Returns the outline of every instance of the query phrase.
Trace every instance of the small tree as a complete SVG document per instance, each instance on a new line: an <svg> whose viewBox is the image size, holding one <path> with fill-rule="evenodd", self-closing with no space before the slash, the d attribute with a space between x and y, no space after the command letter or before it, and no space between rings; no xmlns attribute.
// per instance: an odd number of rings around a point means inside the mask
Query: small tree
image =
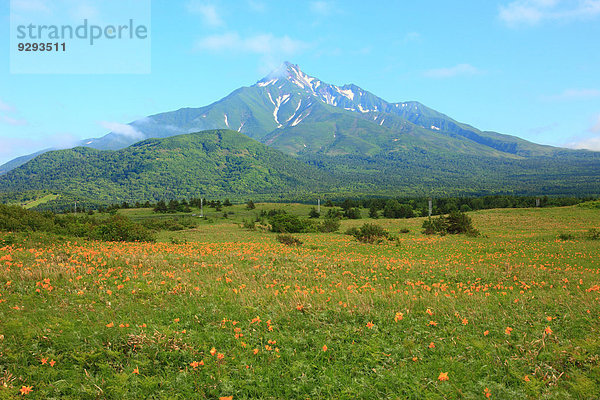
<svg viewBox="0 0 600 400"><path fill-rule="evenodd" d="M312 218L318 218L320 217L320 213L317 211L315 207L312 207L309 213L309 217Z"/></svg>
<svg viewBox="0 0 600 400"><path fill-rule="evenodd" d="M328 233L332 232L336 232L340 227L341 223L338 219L334 219L326 218L318 227L319 232Z"/></svg>
<svg viewBox="0 0 600 400"><path fill-rule="evenodd" d="M232 206L232 204L228 198L226 198L223 203L223 206L228 207L228 206Z"/></svg>
<svg viewBox="0 0 600 400"><path fill-rule="evenodd" d="M168 209L166 204L164 200L159 200L153 210L158 213L167 213Z"/></svg>
<svg viewBox="0 0 600 400"><path fill-rule="evenodd" d="M369 217L373 219L377 219L379 218L379 214L377 209L375 206L371 206L369 210Z"/></svg>
<svg viewBox="0 0 600 400"><path fill-rule="evenodd" d="M359 219L361 218L361 214L360 209L356 207L357 208L349 208L344 212L344 216L349 219Z"/></svg>
<svg viewBox="0 0 600 400"><path fill-rule="evenodd" d="M365 223L362 227L356 230L352 231L353 236L358 240L362 242L369 243L380 242L384 240L389 238L389 233L385 229L378 225L367 223Z"/></svg>
<svg viewBox="0 0 600 400"><path fill-rule="evenodd" d="M246 208L249 210L252 210L256 208L256 207L253 201L252 200L248 200L246 204Z"/></svg>

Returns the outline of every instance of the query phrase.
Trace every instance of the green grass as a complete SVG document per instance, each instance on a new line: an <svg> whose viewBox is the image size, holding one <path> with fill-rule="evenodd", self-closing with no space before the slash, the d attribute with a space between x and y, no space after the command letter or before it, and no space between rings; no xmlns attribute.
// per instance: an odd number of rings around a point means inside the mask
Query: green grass
<svg viewBox="0 0 600 400"><path fill-rule="evenodd" d="M239 222L275 205L257 203L257 210L245 210L243 204L223 209L235 212L226 220L209 208L207 220L200 220L197 228L159 234L160 243L110 243L63 239L39 234L1 234L0 256L0 398L191 398L278 399L299 398L482 399L487 387L493 399L595 399L600 397L599 264L597 241L584 239L588 228L600 227L598 210L579 207L493 210L470 213L482 236L424 236L420 232L423 219L343 221L340 231L369 222L377 223L399 238L376 245L358 243L353 237L341 234L296 234L303 246L286 246L276 241L276 235L259 228L255 232L241 228ZM295 204L278 206L305 217L311 206ZM151 217L150 210L119 210L134 219ZM18 395L21 386L32 386L33 391L25 396ZM574 240L558 240L559 233L573 234ZM448 373L448 381L437 380L441 372Z"/></svg>
<svg viewBox="0 0 600 400"><path fill-rule="evenodd" d="M60 196L56 194L49 194L45 196L34 200L27 203L23 205L24 208L29 209L33 208L59 198Z"/></svg>

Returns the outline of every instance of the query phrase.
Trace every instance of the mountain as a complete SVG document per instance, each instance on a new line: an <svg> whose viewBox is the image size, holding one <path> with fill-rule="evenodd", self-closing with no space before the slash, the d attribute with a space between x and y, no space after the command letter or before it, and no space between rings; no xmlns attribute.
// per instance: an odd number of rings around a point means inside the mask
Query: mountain
<svg viewBox="0 0 600 400"><path fill-rule="evenodd" d="M164 137L210 129L232 129L290 154L316 153L329 155L352 154L373 154L413 145L418 145L445 151L449 150L472 154L532 156L553 154L553 147L534 144L515 137L491 132L482 132L470 126L458 122L417 102L390 103L355 85L336 86L324 82L301 71L298 66L287 62L251 87L239 88L226 97L208 106L199 108L184 108L176 111L158 114L133 122L129 124L144 137ZM81 145L101 149L118 149L134 143L138 139L113 132L99 139L88 139Z"/></svg>
<svg viewBox="0 0 600 400"><path fill-rule="evenodd" d="M232 129L290 154L308 153L337 154L361 154L368 148L367 154L399 147L414 142L413 136L421 140L423 145L446 149L458 140L464 141L458 146L465 152L498 155L495 151L500 151L502 155L511 154L523 156L549 155L554 151L553 147L537 145L515 137L491 132L483 132L454 120L417 102L389 103L369 92L353 84L339 86L328 84L301 71L298 66L287 62L252 86L239 88L223 99L204 107L188 108L154 115L129 123L140 135L135 137L112 132L100 138L83 140L77 145L104 150L118 150L145 138L159 138L211 129ZM0 174L5 173L35 157L40 152L21 157L0 166Z"/></svg>
<svg viewBox="0 0 600 400"><path fill-rule="evenodd" d="M0 177L0 186L4 192L21 192L34 189L77 195L79 199L93 200L99 203L111 203L115 201L193 197L202 195L227 196L233 193L240 195L255 195L275 193L293 194L310 188L319 191L333 185L333 179L328 174L258 142L240 133L229 130L214 130L160 139L148 139L117 151L78 147L71 149L47 152L22 166Z"/></svg>
<svg viewBox="0 0 600 400"><path fill-rule="evenodd" d="M126 170L131 163L129 149L140 138L164 138L206 130L225 129L237 132L239 136L253 139L285 154L299 166L310 167L310 177L319 177L316 181L297 179L297 185L291 187L306 193L322 190L339 193L359 193L383 195L445 195L505 193L520 194L598 194L600 185L600 153L581 150L571 150L535 144L513 136L479 130L416 102L390 103L355 85L336 86L307 75L296 65L284 63L281 67L251 86L239 88L224 98L205 107L189 108L153 115L131 123L131 128L139 134L137 138L113 132L101 138L84 140L75 152L88 155L97 163L100 159L108 162L105 172ZM20 188L47 189L57 186L49 181L58 174L49 167L62 169L63 155L72 153L51 152L36 156L25 156L0 167L0 172L15 169L0 179L0 193ZM155 174L136 175L137 169L127 174L129 185L137 185L134 179L156 179L143 183L153 189L125 195L126 184L119 182L106 183L100 171L101 192L121 198L145 200L141 195L147 192L153 198L167 182ZM213 187L207 181L193 190L220 193L249 193L242 183L229 186L222 182ZM262 189L254 188L252 192L287 193L284 186L268 185ZM175 190L166 189L165 193L171 195L193 192L184 185ZM114 150L119 157L111 158L94 150ZM82 186L72 185L68 189L83 195ZM172 153L176 166L180 160ZM134 168L142 168L139 159ZM161 168L166 169L167 158Z"/></svg>

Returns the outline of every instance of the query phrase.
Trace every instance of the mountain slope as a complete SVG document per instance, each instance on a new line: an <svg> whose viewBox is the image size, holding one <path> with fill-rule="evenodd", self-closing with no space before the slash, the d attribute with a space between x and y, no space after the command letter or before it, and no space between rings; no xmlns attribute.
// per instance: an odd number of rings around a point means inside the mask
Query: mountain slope
<svg viewBox="0 0 600 400"><path fill-rule="evenodd" d="M353 84L341 86L328 84L301 71L297 65L284 63L281 67L252 86L238 89L222 99L205 107L189 108L154 115L129 123L141 136L133 137L113 132L100 138L83 140L79 145L104 150L116 150L129 146L142 138L159 138L211 129L231 129L292 154L309 151L297 145L302 142L314 152L323 152L323 147L327 147L331 154L358 153L368 143L366 147L373 151L373 147L380 148L379 127L384 127L399 133L410 133L413 137L410 144L417 145L418 138L423 138L422 146L437 145L441 149L448 145L452 151L452 139L462 139L460 146L466 152L483 152L490 155L527 157L552 155L557 149L549 146L538 145L512 136L480 131L473 127L458 122L445 115L416 102L390 103ZM364 119L363 130L372 131L370 135L358 139L351 132L338 130L338 134L353 137L350 141L345 141L338 146L327 139L328 135L332 136L330 119L322 114L328 112L347 120ZM32 155L18 158L0 167L0 175L31 159ZM402 145L402 138L391 138L397 145ZM324 144L318 146L307 139L316 139ZM309 136L304 137L302 127L308 127ZM321 123L314 119L316 111ZM358 146L352 149L352 141Z"/></svg>
<svg viewBox="0 0 600 400"><path fill-rule="evenodd" d="M99 139L89 139L71 152L42 154L0 180L0 191L32 189L49 190L55 188L81 193L89 182L77 175L88 167L83 156L89 157L96 175L85 175L89 181L98 180L99 190L89 187L88 192L132 199L158 198L162 188L163 197L176 197L203 190L226 194L265 193L284 194L288 188L305 192L325 190L348 193L397 194L472 194L493 193L548 194L597 194L600 186L600 153L563 149L535 144L512 136L480 131L416 102L390 103L355 85L335 86L305 74L296 65L286 64L252 86L238 89L219 101L204 107L183 109L151 116L129 124L143 137L166 138L207 129L227 129L230 135L235 133L238 143L253 149L258 145L251 137L275 150L268 162L260 161L259 177L267 183L264 187L252 187L252 175L233 175L228 157L220 167L225 174L205 175L217 184L201 181L201 188L192 188L192 179L178 177L177 172L187 177L187 169L177 169L161 158L146 160L140 159L147 153L131 154L119 150L140 140L113 132ZM271 181L268 173L278 174L280 162L296 166L285 175L294 178L289 185L283 175ZM4 170L15 168L33 157L25 156L8 164ZM175 166L192 161L172 154ZM68 183L69 175L64 173L65 168L74 170L73 183ZM276 159L279 150L296 158ZM113 156L90 149L117 150ZM217 153L205 156L211 159L222 151L217 145ZM305 171L309 179L302 179L300 171ZM114 173L126 179L114 180ZM178 189L171 191L172 182Z"/></svg>
<svg viewBox="0 0 600 400"><path fill-rule="evenodd" d="M228 130L213 130L161 139L149 139L117 151L105 151L82 147L45 153L24 165L0 177L0 186L3 192L15 192L35 189L78 194L82 197L107 203L115 201L191 197L203 195L217 196L234 194L245 195L272 193L293 193L308 190L322 190L332 185L332 179L328 174L268 147L237 132Z"/></svg>

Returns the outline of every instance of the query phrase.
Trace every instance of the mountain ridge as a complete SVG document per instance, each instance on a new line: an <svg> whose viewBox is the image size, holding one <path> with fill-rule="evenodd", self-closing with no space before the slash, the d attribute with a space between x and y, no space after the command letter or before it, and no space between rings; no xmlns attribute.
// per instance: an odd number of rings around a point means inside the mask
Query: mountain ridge
<svg viewBox="0 0 600 400"><path fill-rule="evenodd" d="M372 129L376 130L375 124L397 130L410 129L428 135L434 133L459 136L507 154L523 156L549 155L558 148L532 143L514 136L481 131L469 125L461 123L418 102L413 101L390 103L354 84L339 86L326 83L303 72L297 65L285 62L277 69L251 86L239 88L220 100L203 107L189 107L153 115L131 122L130 126L142 135L137 139L113 131L102 137L82 140L78 145L100 149L113 150L124 148L140 140L152 137L159 138L211 129L233 129L260 141L268 136L272 139L279 129L288 129L310 121L311 107L318 102L351 112L373 122ZM0 166L0 174L5 173L37 156L40 152L22 156ZM287 145L278 146L277 141L270 140L269 145L294 154L303 150L299 144L293 150Z"/></svg>

